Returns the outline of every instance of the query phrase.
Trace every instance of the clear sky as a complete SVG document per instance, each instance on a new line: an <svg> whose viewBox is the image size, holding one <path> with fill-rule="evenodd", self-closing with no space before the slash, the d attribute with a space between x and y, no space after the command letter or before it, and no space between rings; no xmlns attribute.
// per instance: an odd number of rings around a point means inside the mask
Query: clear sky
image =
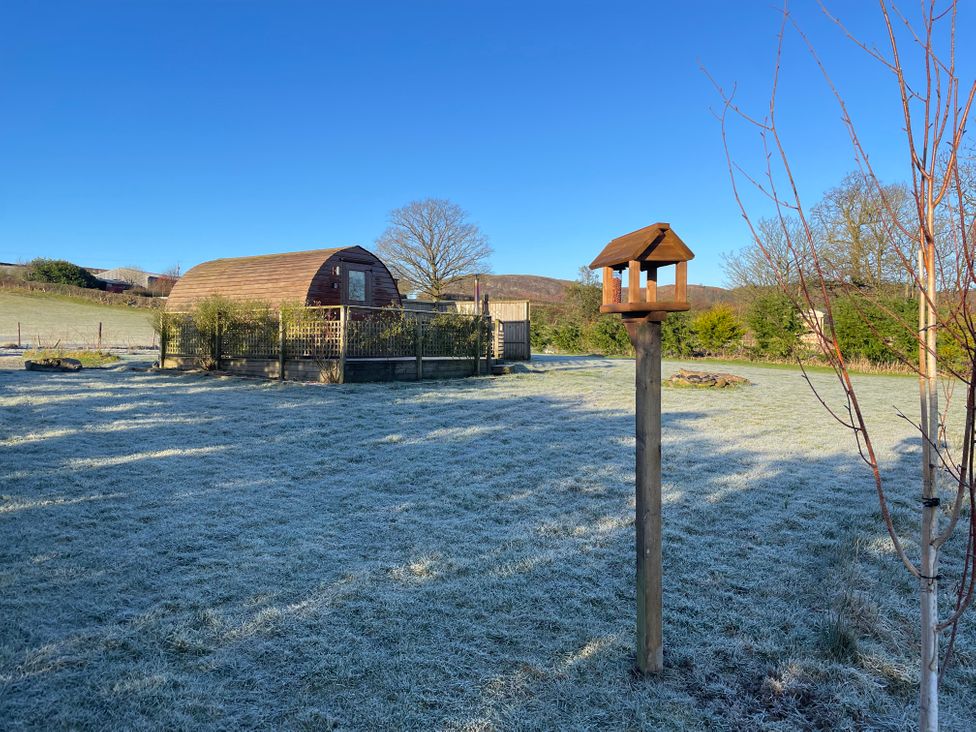
<svg viewBox="0 0 976 732"><path fill-rule="evenodd" d="M697 254L689 273L693 283L723 284L720 254L746 244L747 233L732 197L718 124L712 114L721 101L698 66L703 64L723 84L737 83L741 102L762 115L772 76L780 7L776 0L681 2L442 0L315 2L220 0L29 1L5 0L0 8L0 260L17 261L39 256L65 258L87 266L136 265L155 271L216 258L354 244L372 247L391 209L418 198L447 197L464 207L494 245L492 271L574 278L609 239L655 221L668 221ZM791 33L784 61L781 121L804 193L813 200L855 166L835 104L796 35ZM828 63L871 147L872 160L887 180L907 177L898 102L892 80L823 17L812 0L798 0L790 7ZM827 2L867 40L883 42L877 5L867 0ZM763 163L753 135L739 126L732 137L738 159L754 170ZM973 78L974 55L967 47L959 61L962 78ZM973 26L973 4L966 2L961 27Z"/></svg>

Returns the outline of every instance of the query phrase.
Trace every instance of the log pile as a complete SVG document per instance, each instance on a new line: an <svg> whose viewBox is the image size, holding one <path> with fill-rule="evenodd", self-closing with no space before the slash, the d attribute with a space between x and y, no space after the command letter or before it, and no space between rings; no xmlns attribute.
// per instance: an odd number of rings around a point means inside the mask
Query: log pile
<svg viewBox="0 0 976 732"><path fill-rule="evenodd" d="M79 360L71 358L45 358L36 360L24 360L24 366L25 370L40 371L70 372L82 370L82 364Z"/></svg>
<svg viewBox="0 0 976 732"><path fill-rule="evenodd" d="M728 373L699 371L681 369L664 382L667 386L683 388L713 388L717 389L730 388L750 384L749 380L743 377Z"/></svg>

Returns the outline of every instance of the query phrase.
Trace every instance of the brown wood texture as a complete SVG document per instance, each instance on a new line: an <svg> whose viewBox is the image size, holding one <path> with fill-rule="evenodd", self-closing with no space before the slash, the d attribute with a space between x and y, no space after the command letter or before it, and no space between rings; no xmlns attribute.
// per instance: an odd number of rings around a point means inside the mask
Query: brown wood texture
<svg viewBox="0 0 976 732"><path fill-rule="evenodd" d="M645 301L648 303L655 303L657 300L657 277L658 267L652 265L647 268L646 282ZM679 301L684 301L687 297L682 297Z"/></svg>
<svg viewBox="0 0 976 732"><path fill-rule="evenodd" d="M687 300L687 262L680 262L676 264L676 273L674 295L675 300L682 302Z"/></svg>
<svg viewBox="0 0 976 732"><path fill-rule="evenodd" d="M235 301L259 302L275 307L285 303L298 303L310 305L341 305L345 290L344 265L367 271L370 306L402 305L394 279L385 265L374 255L360 246L348 247L214 260L193 267L176 283L165 305L168 311L185 311L201 300L213 295L219 295Z"/></svg>
<svg viewBox="0 0 976 732"><path fill-rule="evenodd" d="M661 475L661 323L653 320L624 320L636 353L636 404L635 417L636 439L636 496L635 537L637 588L637 665L643 673L658 673L663 670L662 595L662 516Z"/></svg>
<svg viewBox="0 0 976 732"><path fill-rule="evenodd" d="M641 263L636 260L631 260L628 265L628 304L637 303L641 301L641 285L640 281L641 269Z"/></svg>
<svg viewBox="0 0 976 732"><path fill-rule="evenodd" d="M621 269L633 260L663 264L672 264L694 258L694 254L670 227L668 223L656 223L612 240L591 264L590 269L606 267Z"/></svg>
<svg viewBox="0 0 976 732"><path fill-rule="evenodd" d="M605 313L641 313L650 311L677 312L690 310L690 305L686 302L660 301L651 303L642 301L637 302L603 304L600 308L600 312Z"/></svg>

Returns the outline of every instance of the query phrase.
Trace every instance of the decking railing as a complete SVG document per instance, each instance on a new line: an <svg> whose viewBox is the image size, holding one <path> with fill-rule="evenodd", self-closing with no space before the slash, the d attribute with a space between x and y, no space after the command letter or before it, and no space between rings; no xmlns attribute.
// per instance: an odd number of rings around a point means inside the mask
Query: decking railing
<svg viewBox="0 0 976 732"><path fill-rule="evenodd" d="M222 321L218 318L204 325L190 313L168 313L161 334L161 363L165 364L167 358L194 359L206 367L219 369L226 363L241 359L278 361L278 378L283 378L287 363L298 360L334 363L322 365L337 372L335 380L344 381L347 361L415 359L417 377L422 379L424 359L467 359L475 362L475 373L485 373L492 357L493 342L490 318L465 314L410 311L396 308L377 308L353 306L323 306L279 311L268 310L237 312Z"/></svg>

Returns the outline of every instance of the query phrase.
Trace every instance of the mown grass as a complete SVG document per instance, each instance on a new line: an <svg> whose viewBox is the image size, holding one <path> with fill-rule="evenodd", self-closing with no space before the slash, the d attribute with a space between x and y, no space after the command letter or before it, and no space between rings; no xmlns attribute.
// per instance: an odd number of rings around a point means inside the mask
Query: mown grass
<svg viewBox="0 0 976 732"><path fill-rule="evenodd" d="M895 555L879 517L873 481L848 433L825 412L796 372L742 366L734 369L757 386L716 395L696 390L669 390L663 394L662 467L665 673L646 680L633 675L636 592L634 578L634 364L616 359L538 358L531 373L440 382L313 385L108 369L39 378L19 370L0 370L0 562L4 590L0 594L0 727L15 729L142 729L735 730L911 730L917 713L917 586ZM910 381L876 377L862 383L862 401L891 492L892 518L907 547L917 532L918 433L894 414L918 403ZM975 730L976 651L969 618L941 691L944 730ZM942 570L953 583L965 549L965 536L944 546ZM810 374L827 399L838 397L831 374ZM951 440L964 419L958 402L951 412ZM664 377L695 363L664 364Z"/></svg>
<svg viewBox="0 0 976 732"><path fill-rule="evenodd" d="M119 361L120 357L112 353L98 350L73 350L53 349L27 350L23 356L25 360L57 359L68 358L80 361L84 368L95 368L105 366Z"/></svg>
<svg viewBox="0 0 976 732"><path fill-rule="evenodd" d="M101 345L125 347L149 346L155 339L149 316L152 310L121 305L110 305L42 292L17 292L0 290L0 344L14 344L18 343L18 324L20 332L20 343L30 348L49 348L54 346L96 348L99 344L99 324L101 324Z"/></svg>

